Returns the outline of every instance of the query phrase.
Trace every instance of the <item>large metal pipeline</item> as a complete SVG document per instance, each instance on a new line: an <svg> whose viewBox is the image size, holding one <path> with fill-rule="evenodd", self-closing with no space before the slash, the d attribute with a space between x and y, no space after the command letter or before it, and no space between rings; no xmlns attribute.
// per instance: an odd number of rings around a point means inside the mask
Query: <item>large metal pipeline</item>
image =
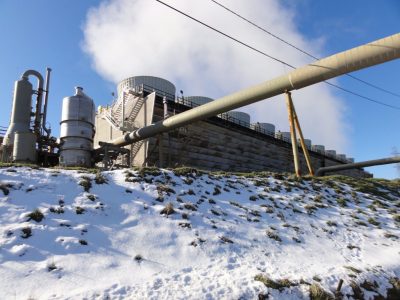
<svg viewBox="0 0 400 300"><path fill-rule="evenodd" d="M192 109L145 127L140 128L134 131L112 141L111 144L118 146L124 146L191 123L211 117L230 110L234 109L293 90L302 88L351 72L399 58L400 58L400 33L331 56L294 70L288 74L265 82L218 99L211 102Z"/></svg>
<svg viewBox="0 0 400 300"><path fill-rule="evenodd" d="M46 68L45 90L45 95L43 108L42 125L43 130L46 132L47 136L50 136L51 131L50 128L49 128L46 127L47 113L48 100L49 90L50 76L50 72L53 70L50 68Z"/></svg>
<svg viewBox="0 0 400 300"><path fill-rule="evenodd" d="M354 163L337 165L332 166L328 167L319 168L314 175L319 176L323 176L325 173L330 172L334 172L344 170L373 166L391 164L396 163L400 163L400 156L395 156L397 157L392 157L380 159L366 161Z"/></svg>

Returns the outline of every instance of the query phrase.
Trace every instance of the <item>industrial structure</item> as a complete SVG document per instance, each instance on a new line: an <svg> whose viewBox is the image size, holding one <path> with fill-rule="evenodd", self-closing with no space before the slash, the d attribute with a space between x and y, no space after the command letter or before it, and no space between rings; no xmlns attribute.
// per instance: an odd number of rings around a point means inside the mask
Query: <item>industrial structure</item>
<svg viewBox="0 0 400 300"><path fill-rule="evenodd" d="M211 170L248 171L262 170L294 172L300 176L302 169L312 175L315 169L323 168L323 172L338 171L357 177L371 176L361 169L353 169L364 164L352 164L354 160L320 145L313 145L312 141L304 138L290 92L344 74L395 59L400 58L400 33L317 61L312 64L296 69L288 74L215 100L202 96L176 97L175 86L167 80L150 76L138 76L125 79L117 87L118 97L110 106L99 107L96 114L93 101L77 86L75 95L64 98L62 107L61 132L59 139L51 136L51 131L46 122L50 75L51 70L47 69L45 81L39 71L27 70L15 84L13 103L10 124L2 142L1 151L2 161L37 163L43 165L83 166L89 167L99 163L108 168L119 165L134 166L154 165L162 167L189 166ZM289 116L290 132L275 132L275 125L268 123L252 123L248 114L236 110L240 107L285 93ZM28 79L33 76L37 79L36 91ZM399 157L389 160L380 160L379 164L400 161ZM340 168L329 168L338 165L345 165Z"/></svg>

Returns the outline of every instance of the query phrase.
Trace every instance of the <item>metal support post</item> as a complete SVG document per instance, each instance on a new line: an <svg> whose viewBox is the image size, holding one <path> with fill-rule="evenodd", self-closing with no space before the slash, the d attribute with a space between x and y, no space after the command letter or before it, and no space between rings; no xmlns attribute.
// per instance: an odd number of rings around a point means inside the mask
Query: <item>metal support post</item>
<svg viewBox="0 0 400 300"><path fill-rule="evenodd" d="M294 123L294 116L292 103L291 94L291 93L287 91L285 92L286 98L286 102L288 111L290 128L291 138L292 148L294 160L295 174L299 177L301 176L299 160L298 148L297 144L296 131Z"/></svg>

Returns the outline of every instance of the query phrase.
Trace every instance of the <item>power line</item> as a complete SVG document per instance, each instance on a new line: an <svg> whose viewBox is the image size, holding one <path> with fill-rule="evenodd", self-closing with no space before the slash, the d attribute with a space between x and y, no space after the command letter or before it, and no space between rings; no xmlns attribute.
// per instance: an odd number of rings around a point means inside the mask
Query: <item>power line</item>
<svg viewBox="0 0 400 300"><path fill-rule="evenodd" d="M272 56L254 47L235 38L209 25L195 18L160 0L154 0L186 17L212 30L250 49L275 61L283 64L291 68L296 69L296 67L282 60ZM395 106L367 97L355 92L353 92L347 89L331 83L326 81L323 81L327 84L349 93L353 95L369 101L378 104L398 110L400 110L400 107Z"/></svg>
<svg viewBox="0 0 400 300"><path fill-rule="evenodd" d="M214 0L210 0L219 6L238 17L266 33L282 42L291 47L314 59L318 60L321 59L304 50L291 43L275 34L260 26L250 20L246 18L229 8L218 2ZM350 74L344 74L347 76L366 85L367 85L381 91L396 97L400 98L400 94L393 92L366 81L355 76Z"/></svg>

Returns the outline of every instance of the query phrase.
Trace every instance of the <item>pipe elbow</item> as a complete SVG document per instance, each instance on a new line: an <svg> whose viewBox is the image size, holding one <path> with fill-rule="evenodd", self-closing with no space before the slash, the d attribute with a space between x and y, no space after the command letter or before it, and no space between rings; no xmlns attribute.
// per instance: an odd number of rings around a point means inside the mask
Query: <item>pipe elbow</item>
<svg viewBox="0 0 400 300"><path fill-rule="evenodd" d="M38 71L32 70L26 70L22 75L21 77L23 78L27 78L32 75L33 76L35 76L38 80L38 85L39 89L43 89L43 85L44 81L43 77Z"/></svg>

